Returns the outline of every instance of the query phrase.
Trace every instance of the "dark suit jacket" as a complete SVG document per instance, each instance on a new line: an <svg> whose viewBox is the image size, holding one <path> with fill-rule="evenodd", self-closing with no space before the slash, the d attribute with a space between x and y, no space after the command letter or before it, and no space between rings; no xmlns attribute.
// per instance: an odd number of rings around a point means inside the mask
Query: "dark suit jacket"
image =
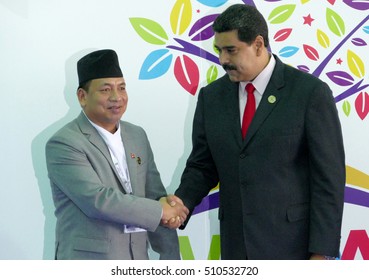
<svg viewBox="0 0 369 280"><path fill-rule="evenodd" d="M60 259L148 259L147 249L150 243L154 251L159 253L161 259L180 259L178 239L176 231L159 226L162 210L161 204L156 199L166 195L166 191L161 181L147 136L143 129L127 122L120 121L122 139L124 144L133 193L133 195L126 194L121 180L114 166L108 149L104 141L82 112L77 118L58 131L48 142L46 146L47 167L52 189L53 198L56 209L55 214L57 218L56 233L56 247L55 258ZM130 233L124 233L124 224L139 226L148 232Z"/></svg>
<svg viewBox="0 0 369 280"><path fill-rule="evenodd" d="M193 125L193 148L182 177L180 185L176 193L191 211L211 189L220 181L220 202L219 211L222 259L307 259L312 252L336 257L339 253L340 237L345 181L345 164L342 134L337 111L331 91L327 85L315 77L284 64L276 56L276 66L244 141L242 141L238 95L238 83L232 83L226 75L200 90ZM270 96L275 96L275 103L268 101Z"/></svg>

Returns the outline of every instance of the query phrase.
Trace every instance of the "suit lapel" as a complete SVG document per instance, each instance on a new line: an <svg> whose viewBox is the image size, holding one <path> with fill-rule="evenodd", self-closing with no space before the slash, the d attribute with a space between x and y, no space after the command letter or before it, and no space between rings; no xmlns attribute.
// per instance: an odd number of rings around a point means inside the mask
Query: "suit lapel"
<svg viewBox="0 0 369 280"><path fill-rule="evenodd" d="M263 95L259 105L252 121L249 128L245 139L243 143L243 147L245 148L254 136L265 121L270 115L275 108L276 108L283 97L283 89L285 81L284 78L284 66L282 62L276 56L276 65L270 80Z"/></svg>
<svg viewBox="0 0 369 280"><path fill-rule="evenodd" d="M82 132L91 143L92 144L101 152L106 159L115 174L121 185L125 193L129 192L124 188L124 184L119 175L115 167L113 162L108 148L106 144L95 128L93 127L83 112L81 112L77 119L78 124Z"/></svg>
<svg viewBox="0 0 369 280"><path fill-rule="evenodd" d="M229 121L226 125L231 127L232 134L231 137L233 137L241 149L243 143L241 131L240 113L239 106L239 94L238 96L239 88L239 83L231 82L227 76L224 88L225 88L224 92L226 93L224 100L226 115L229 116Z"/></svg>

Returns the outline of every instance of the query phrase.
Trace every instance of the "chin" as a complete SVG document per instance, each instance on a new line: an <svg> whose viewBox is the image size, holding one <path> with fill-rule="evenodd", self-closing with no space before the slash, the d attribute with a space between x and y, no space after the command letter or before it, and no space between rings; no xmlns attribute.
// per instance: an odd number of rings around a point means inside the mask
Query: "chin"
<svg viewBox="0 0 369 280"><path fill-rule="evenodd" d="M238 82L241 80L239 78L235 76L229 75L230 80L233 82Z"/></svg>

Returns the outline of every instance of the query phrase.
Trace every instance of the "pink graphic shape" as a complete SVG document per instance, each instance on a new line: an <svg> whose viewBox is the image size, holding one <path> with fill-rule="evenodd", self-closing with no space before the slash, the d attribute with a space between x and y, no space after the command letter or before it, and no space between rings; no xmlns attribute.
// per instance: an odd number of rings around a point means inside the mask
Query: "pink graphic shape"
<svg viewBox="0 0 369 280"><path fill-rule="evenodd" d="M316 61L319 59L319 54L318 52L314 47L304 44L303 47L305 53L309 59Z"/></svg>
<svg viewBox="0 0 369 280"><path fill-rule="evenodd" d="M366 92L361 92L357 97L355 100L355 108L357 113L359 117L363 120L365 119L369 112L369 94Z"/></svg>
<svg viewBox="0 0 369 280"><path fill-rule="evenodd" d="M276 32L275 36L274 34L274 39L276 42L280 42L286 40L290 35L292 31L292 28L284 28L286 29L282 29Z"/></svg>
<svg viewBox="0 0 369 280"><path fill-rule="evenodd" d="M185 55L182 55L182 60L181 57L177 57L177 58L174 65L174 71L175 77L182 87L188 92L192 95L196 94L199 83L199 71L198 67L194 61L189 57Z"/></svg>

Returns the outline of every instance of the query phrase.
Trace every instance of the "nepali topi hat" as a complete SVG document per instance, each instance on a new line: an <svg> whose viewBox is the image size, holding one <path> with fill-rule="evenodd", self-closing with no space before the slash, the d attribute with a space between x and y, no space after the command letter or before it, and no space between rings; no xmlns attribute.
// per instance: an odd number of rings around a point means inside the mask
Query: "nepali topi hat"
<svg viewBox="0 0 369 280"><path fill-rule="evenodd" d="M104 78L119 77L123 77L123 75L119 65L118 57L115 51L109 49L105 49L92 52L86 55L80 59L77 63L77 69L79 81L79 86L81 86L87 82L94 79Z"/></svg>

